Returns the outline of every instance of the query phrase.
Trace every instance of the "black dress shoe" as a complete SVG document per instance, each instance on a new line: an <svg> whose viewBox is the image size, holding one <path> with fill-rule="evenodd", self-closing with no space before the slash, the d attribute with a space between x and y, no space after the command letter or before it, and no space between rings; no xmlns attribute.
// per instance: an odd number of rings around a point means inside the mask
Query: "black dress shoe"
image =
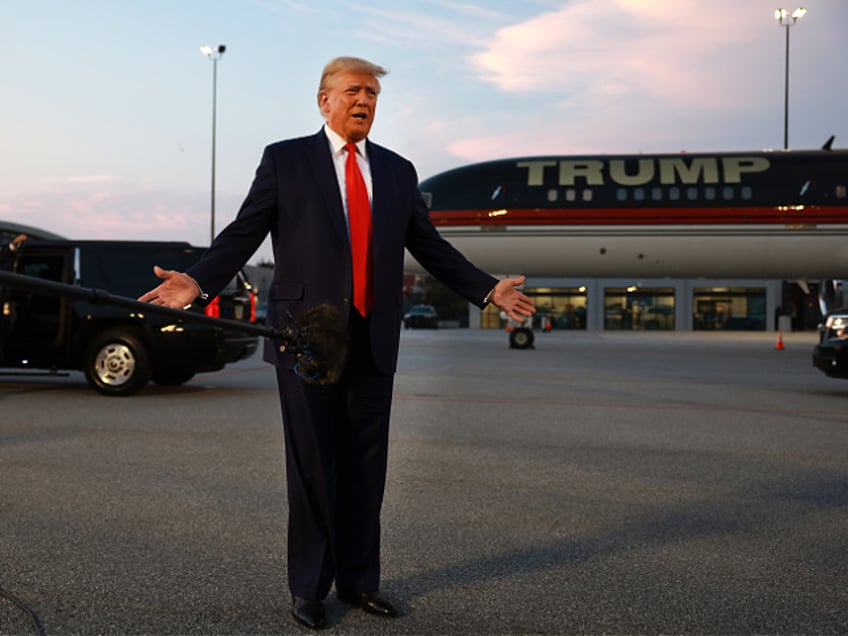
<svg viewBox="0 0 848 636"><path fill-rule="evenodd" d="M399 616L398 610L393 606L391 602L377 592L369 593L343 592L337 592L337 598L344 602L357 605L366 612L380 616L392 618Z"/></svg>
<svg viewBox="0 0 848 636"><path fill-rule="evenodd" d="M292 615L297 622L311 629L323 629L326 624L326 619L325 610L322 602L318 600L309 600L296 596L292 596Z"/></svg>

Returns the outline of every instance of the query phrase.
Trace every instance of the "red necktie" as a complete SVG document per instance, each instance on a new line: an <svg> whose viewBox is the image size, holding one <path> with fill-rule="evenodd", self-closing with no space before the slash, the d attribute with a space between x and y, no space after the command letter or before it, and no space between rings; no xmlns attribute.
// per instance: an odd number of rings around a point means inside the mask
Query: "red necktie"
<svg viewBox="0 0 848 636"><path fill-rule="evenodd" d="M367 189L356 159L356 145L348 142L345 147L348 153L346 161L345 172L352 258L353 282L353 298L354 306L363 317L370 313L373 303L372 225L370 206Z"/></svg>

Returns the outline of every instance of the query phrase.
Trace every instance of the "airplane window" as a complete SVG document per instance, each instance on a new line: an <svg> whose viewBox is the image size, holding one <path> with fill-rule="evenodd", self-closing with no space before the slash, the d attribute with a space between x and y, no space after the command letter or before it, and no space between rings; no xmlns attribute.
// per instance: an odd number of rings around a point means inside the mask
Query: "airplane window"
<svg viewBox="0 0 848 636"><path fill-rule="evenodd" d="M623 188L619 188L616 193L616 200L622 202L627 200L627 189Z"/></svg>
<svg viewBox="0 0 848 636"><path fill-rule="evenodd" d="M678 187L674 186L669 189L669 199L674 201L679 200L680 196L680 191Z"/></svg>
<svg viewBox="0 0 848 636"><path fill-rule="evenodd" d="M582 197L584 202L589 202L593 200L593 191L590 189L585 189L582 193Z"/></svg>
<svg viewBox="0 0 848 636"><path fill-rule="evenodd" d="M846 198L846 195L848 195L848 191L844 185L838 185L840 186L836 186L836 191L835 193L837 198L842 199Z"/></svg>
<svg viewBox="0 0 848 636"><path fill-rule="evenodd" d="M689 200L696 200L698 197L698 191L696 187L688 187L686 191L688 201Z"/></svg>
<svg viewBox="0 0 848 636"><path fill-rule="evenodd" d="M636 188L634 191L634 199L637 201L643 201L645 198L645 192L643 188Z"/></svg>
<svg viewBox="0 0 848 636"><path fill-rule="evenodd" d="M726 200L732 200L734 195L733 188L729 186L725 186L723 189L723 198Z"/></svg>
<svg viewBox="0 0 848 636"><path fill-rule="evenodd" d="M651 199L657 201L662 199L662 189L659 187L654 187L651 191Z"/></svg>
<svg viewBox="0 0 848 636"><path fill-rule="evenodd" d="M716 197L716 191L714 187L710 186L709 186L705 188L704 194L706 199L709 200L714 200Z"/></svg>
<svg viewBox="0 0 848 636"><path fill-rule="evenodd" d="M748 200L752 199L752 190L750 186L744 186L741 191L741 195L743 199Z"/></svg>
<svg viewBox="0 0 848 636"><path fill-rule="evenodd" d="M557 199L558 192L554 189L549 189L547 193L547 198L549 202L555 202Z"/></svg>
<svg viewBox="0 0 848 636"><path fill-rule="evenodd" d="M573 189L567 189L565 195L565 197L566 201L570 202L574 202L576 199L576 191Z"/></svg>

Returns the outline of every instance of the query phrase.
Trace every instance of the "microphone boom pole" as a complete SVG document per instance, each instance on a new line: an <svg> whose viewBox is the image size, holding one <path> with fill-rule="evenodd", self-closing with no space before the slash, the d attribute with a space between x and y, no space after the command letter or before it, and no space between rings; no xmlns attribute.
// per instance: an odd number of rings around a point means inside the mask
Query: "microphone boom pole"
<svg viewBox="0 0 848 636"><path fill-rule="evenodd" d="M196 322L236 330L252 335L261 336L284 343L291 339L287 333L265 325L257 325L233 320L217 318L198 313L156 305L112 294L103 290L72 285L8 272L0 271L0 284L52 296L65 297L101 305L110 305L125 308L141 313L156 314L176 320Z"/></svg>
<svg viewBox="0 0 848 636"><path fill-rule="evenodd" d="M100 305L110 305L131 310L141 315L153 314L179 321L189 321L237 331L270 339L283 351L295 357L294 372L307 382L321 384L337 382L344 372L348 346L347 341L346 322L336 308L324 303L308 309L295 321L289 313L289 324L283 331L267 325L259 325L226 319L216 318L183 309L174 309L115 295L103 290L83 287L8 272L0 271L0 284L50 296L65 297Z"/></svg>

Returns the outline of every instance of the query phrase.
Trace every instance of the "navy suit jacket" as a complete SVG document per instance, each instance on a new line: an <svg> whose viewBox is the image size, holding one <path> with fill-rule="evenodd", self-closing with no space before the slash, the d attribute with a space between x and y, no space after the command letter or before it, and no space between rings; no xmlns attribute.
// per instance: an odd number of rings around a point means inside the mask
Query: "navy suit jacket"
<svg viewBox="0 0 848 636"><path fill-rule="evenodd" d="M352 282L350 246L342 199L328 140L323 129L316 135L277 142L266 147L251 188L235 220L219 234L201 260L187 271L210 296L221 290L256 250L270 232L276 265L268 301L268 322L279 328L286 326L288 311L296 318L312 306L329 302L347 316L351 310ZM367 153L371 172L374 273L374 304L370 322L372 357L380 373L395 372L401 323L404 247L423 267L462 297L482 308L485 296L498 281L477 268L438 234L430 221L428 210L419 191L417 174L410 161L368 140ZM265 360L283 368L291 368L294 362L291 355L279 352L273 343L266 343Z"/></svg>

